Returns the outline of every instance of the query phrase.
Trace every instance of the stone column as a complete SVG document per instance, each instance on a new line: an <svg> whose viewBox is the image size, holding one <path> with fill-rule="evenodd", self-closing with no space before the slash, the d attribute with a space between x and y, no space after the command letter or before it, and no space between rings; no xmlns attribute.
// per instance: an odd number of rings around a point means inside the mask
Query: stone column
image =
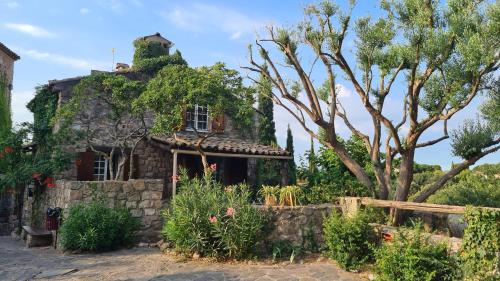
<svg viewBox="0 0 500 281"><path fill-rule="evenodd" d="M361 198L355 197L341 197L339 201L342 211L343 215L349 217L354 217L361 208Z"/></svg>

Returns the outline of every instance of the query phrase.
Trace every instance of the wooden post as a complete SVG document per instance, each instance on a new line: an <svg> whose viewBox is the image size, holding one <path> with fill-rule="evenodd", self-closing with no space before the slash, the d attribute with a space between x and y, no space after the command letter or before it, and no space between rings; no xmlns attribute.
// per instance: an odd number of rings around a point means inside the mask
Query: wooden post
<svg viewBox="0 0 500 281"><path fill-rule="evenodd" d="M174 199L176 194L176 185L178 173L177 168L178 170L178 163L177 165L178 156L178 152L176 151L173 152L173 157L172 182L172 199Z"/></svg>
<svg viewBox="0 0 500 281"><path fill-rule="evenodd" d="M361 198L355 197L342 197L339 202L342 210L343 215L349 217L354 217L361 208L362 202Z"/></svg>

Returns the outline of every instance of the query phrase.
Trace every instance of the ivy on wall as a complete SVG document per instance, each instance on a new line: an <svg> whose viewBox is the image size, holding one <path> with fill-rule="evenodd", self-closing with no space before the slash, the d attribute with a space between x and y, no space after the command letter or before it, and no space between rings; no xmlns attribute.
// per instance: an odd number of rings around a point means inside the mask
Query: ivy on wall
<svg viewBox="0 0 500 281"><path fill-rule="evenodd" d="M11 127L11 113L10 108L7 97L8 93L8 83L6 74L0 71L0 138L4 138L9 131L10 131Z"/></svg>
<svg viewBox="0 0 500 281"><path fill-rule="evenodd" d="M47 143L49 136L52 135L52 121L55 116L57 110L58 96L48 85L43 85L36 88L36 94L34 98L28 103L27 108L32 112L34 117L33 130L33 140L37 145L42 146Z"/></svg>

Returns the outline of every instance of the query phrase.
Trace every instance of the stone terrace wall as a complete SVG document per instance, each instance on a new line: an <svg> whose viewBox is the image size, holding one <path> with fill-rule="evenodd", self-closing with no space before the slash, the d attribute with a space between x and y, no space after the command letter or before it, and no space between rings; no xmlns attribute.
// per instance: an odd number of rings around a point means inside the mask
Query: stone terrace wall
<svg viewBox="0 0 500 281"><path fill-rule="evenodd" d="M303 244L306 236L312 231L316 243L321 244L325 241L324 240L322 235L323 223L324 218L330 214L334 208L341 209L337 206L332 204L324 204L320 205L309 205L293 207L286 206L284 207L272 207L256 205L255 207L264 212L268 212L270 216L269 226L271 229L266 240L268 241L283 240L288 240L296 244Z"/></svg>
<svg viewBox="0 0 500 281"><path fill-rule="evenodd" d="M161 212L163 205L162 195L164 180L140 180L118 181L94 182L64 181L56 181L56 188L46 188L41 197L38 204L31 199L26 198L24 206L24 217L27 224L44 227L45 219L45 213L48 207L60 207L67 211L71 205L80 202L87 202L91 200L92 191L95 189L103 192L108 199L110 207L124 207L128 208L133 216L138 218L141 222L141 226L138 232L138 237L141 242L155 242L161 239L160 234L162 225ZM36 217L31 216L36 213Z"/></svg>

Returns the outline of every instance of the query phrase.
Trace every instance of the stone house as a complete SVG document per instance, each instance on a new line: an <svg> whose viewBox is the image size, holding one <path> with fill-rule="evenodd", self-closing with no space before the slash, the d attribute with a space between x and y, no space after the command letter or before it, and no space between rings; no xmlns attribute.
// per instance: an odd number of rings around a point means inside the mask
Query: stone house
<svg viewBox="0 0 500 281"><path fill-rule="evenodd" d="M14 62L20 59L20 57L2 43L0 41L0 91L2 88L5 92L0 92L0 99L5 99L7 105L7 109L10 110L11 104L11 99L13 84ZM0 193L0 235L9 234L14 228L15 222L17 219L17 212L15 204L16 201L15 194L5 191ZM0 175L1 177L1 170Z"/></svg>
<svg viewBox="0 0 500 281"><path fill-rule="evenodd" d="M265 146L259 144L251 138L239 131L229 116L222 116L211 119L208 112L210 109L202 105L198 105L185 113L185 127L178 133L188 142L180 142L169 136L149 136L141 141L132 155L128 150L125 156L120 156L115 163L126 157L126 163L122 173L121 180L129 180L129 162L133 157L131 178L138 179L162 179L164 184L163 192L163 200L175 194L176 186L172 178L176 176L180 168L185 168L190 176L202 175L202 164L198 153L193 149L196 138L193 130L203 133L215 132L214 136L209 137L202 145L203 151L207 153L209 164L217 164L216 177L227 185L245 182L251 185L255 184L257 159L276 159L282 162L282 183L287 184L286 164L291 158L288 152L277 147ZM77 156L61 176L66 181L104 181L110 179L110 173L118 171L116 165L110 165L105 157L88 148L85 143L81 142L67 147L72 151L76 152ZM98 100L92 102L91 106L81 111L89 110L93 112L81 112L73 122L72 127L78 129L85 125L94 127L96 132L103 135L113 126L101 118L96 118L90 123L82 117L91 113L97 115L109 109L104 102ZM71 98L74 88L83 77L75 77L59 80L51 80L48 84L51 89L58 97L58 107L62 106ZM130 79L140 79L141 75L138 71L128 68L126 64L117 64L116 75L124 75ZM140 37L144 40L158 41L167 51L174 44L157 33L149 36ZM97 145L99 152L109 153L111 149L105 137ZM151 124L153 120L152 116L145 121Z"/></svg>

